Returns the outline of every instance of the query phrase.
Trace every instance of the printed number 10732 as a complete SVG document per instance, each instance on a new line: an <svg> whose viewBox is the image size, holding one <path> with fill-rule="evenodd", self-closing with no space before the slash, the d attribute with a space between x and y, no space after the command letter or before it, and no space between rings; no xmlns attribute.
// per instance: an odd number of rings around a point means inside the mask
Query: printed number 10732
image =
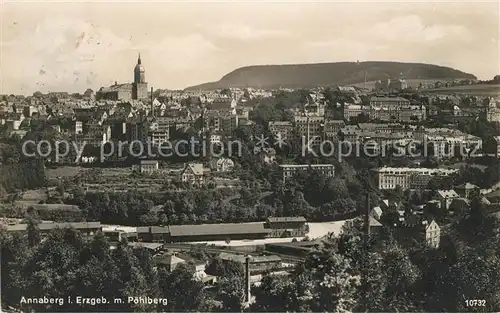
<svg viewBox="0 0 500 313"><path fill-rule="evenodd" d="M470 300L465 300L465 303L467 307L482 307L486 306L486 300L472 299Z"/></svg>

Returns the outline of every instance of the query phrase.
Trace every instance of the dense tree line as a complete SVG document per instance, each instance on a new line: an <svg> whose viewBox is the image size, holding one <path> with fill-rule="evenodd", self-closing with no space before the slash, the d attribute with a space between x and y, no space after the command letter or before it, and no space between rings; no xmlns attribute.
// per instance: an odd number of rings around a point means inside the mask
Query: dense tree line
<svg viewBox="0 0 500 313"><path fill-rule="evenodd" d="M458 173L447 177L433 178L429 183L429 189L434 190L444 189L447 190L459 185L467 183L471 183L481 188L489 188L496 184L500 181L500 162L497 160L493 160L493 162L488 166L483 169L469 165L466 165L460 168Z"/></svg>
<svg viewBox="0 0 500 313"><path fill-rule="evenodd" d="M290 312L319 311L337 312L342 311L360 312L371 311L422 312L454 311L463 312L479 311L481 312L496 311L500 308L500 282L498 278L500 267L500 239L493 230L498 228L498 221L487 216L472 212L470 216L458 223L466 223L468 230L458 225L453 226L449 234L446 233L440 249L431 249L423 245L414 245L410 248L405 248L390 238L384 241L374 237L365 245L359 224L346 226L351 229L345 232L338 238L332 238L323 244L323 248L310 254L306 261L287 277L269 275L264 277L260 288L255 290L256 302L252 307L252 311L286 311ZM482 232L483 236L472 242L460 240L460 235L465 236L475 231ZM466 299L484 299L483 306L469 306ZM497 225L485 232L483 228L486 221ZM290 299L285 302L278 299Z"/></svg>
<svg viewBox="0 0 500 313"><path fill-rule="evenodd" d="M358 220L345 224L343 233L338 237L328 237L286 276L268 274L264 275L261 285L252 289L255 301L249 310L260 312L297 312L312 311L335 312L343 311L358 312L377 311L421 312L456 311L460 312L500 310L500 238L498 234L498 219L486 214L479 203L463 219L450 227L443 235L440 249L431 249L420 243L407 248L382 232L363 240L362 221ZM104 237L100 233L86 241L74 230L55 230L42 242L36 223L30 221L27 236L13 235L0 230L0 240L2 251L2 304L19 308L21 297L45 297L65 298L79 296L110 299L142 296L168 298L168 306L107 303L93 306L81 306L65 301L64 305L23 305L22 310L53 311L165 311L169 312L192 311L220 311L235 312L247 310L240 305L245 296L242 264L214 259L206 272L219 277L216 288L207 288L199 280L193 280L193 271L189 263L170 272L162 268L155 268L153 259L148 251L141 249L132 250L124 241L112 250ZM483 306L471 306L465 301L472 299L484 300ZM470 238L470 233L482 235Z"/></svg>
<svg viewBox="0 0 500 313"><path fill-rule="evenodd" d="M24 162L0 166L0 194L2 190L9 193L18 190L39 188L45 184L45 168L43 164L40 160L32 160Z"/></svg>
<svg viewBox="0 0 500 313"><path fill-rule="evenodd" d="M326 177L313 171L304 172L290 179L284 185L280 178L279 170L274 166L267 165L262 168L263 178L257 179L254 175L244 179L243 186L235 192L231 189L193 189L165 192L161 194L142 192L115 193L111 192L85 192L77 187L72 191L73 197L65 200L67 204L79 205L83 216L88 220L102 221L102 223L132 225L169 225L246 222L263 221L268 217L283 216L304 216L310 221L331 221L355 216L358 207L362 206L362 188L357 178L347 177ZM242 175L251 174L243 171Z"/></svg>

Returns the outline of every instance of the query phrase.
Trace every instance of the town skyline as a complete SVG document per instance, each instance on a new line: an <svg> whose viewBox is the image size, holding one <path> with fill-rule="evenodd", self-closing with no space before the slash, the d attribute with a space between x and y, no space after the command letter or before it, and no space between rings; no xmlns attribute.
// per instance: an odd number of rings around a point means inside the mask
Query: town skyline
<svg viewBox="0 0 500 313"><path fill-rule="evenodd" d="M135 62L140 51L147 72L146 81L155 88L181 89L206 82L216 81L226 74L240 67L256 65L370 61L393 61L427 63L450 67L476 75L480 79L489 79L498 74L500 56L498 45L498 2L438 3L309 3L194 3L162 2L146 3L86 2L62 3L56 2L32 3L28 6L21 1L3 1L1 8L1 80L0 93L30 94L36 91L46 92L51 91L83 92L87 88L97 89L117 82L123 83L132 81Z"/></svg>

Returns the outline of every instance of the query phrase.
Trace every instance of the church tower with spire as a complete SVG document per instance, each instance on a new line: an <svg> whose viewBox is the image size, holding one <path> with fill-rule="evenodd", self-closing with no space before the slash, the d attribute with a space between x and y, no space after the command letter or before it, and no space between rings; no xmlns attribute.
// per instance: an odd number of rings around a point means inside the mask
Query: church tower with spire
<svg viewBox="0 0 500 313"><path fill-rule="evenodd" d="M142 64L140 53L139 52L137 63L134 69L134 81L132 85L132 99L136 100L147 99L148 97L148 90L147 83L145 79L145 70Z"/></svg>

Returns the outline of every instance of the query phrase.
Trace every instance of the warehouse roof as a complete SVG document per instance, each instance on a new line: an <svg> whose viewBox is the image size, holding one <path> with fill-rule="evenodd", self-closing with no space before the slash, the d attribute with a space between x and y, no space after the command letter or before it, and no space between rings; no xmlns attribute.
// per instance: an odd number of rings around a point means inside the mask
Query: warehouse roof
<svg viewBox="0 0 500 313"><path fill-rule="evenodd" d="M81 229L85 229L102 228L100 222L76 222L74 223L41 223L37 225L38 229L43 231L44 230L49 230L59 228L68 228ZM29 224L18 224L16 225L7 225L7 231L26 231Z"/></svg>
<svg viewBox="0 0 500 313"><path fill-rule="evenodd" d="M154 250L158 249L164 245L160 243L156 243L138 242L132 242L127 245L133 248L145 248L149 250Z"/></svg>
<svg viewBox="0 0 500 313"><path fill-rule="evenodd" d="M270 255L266 256L254 256L250 257L250 263L257 263L276 262L280 262L281 260L280 256L274 255ZM246 259L246 255L237 254L233 254L223 252L219 254L219 258L223 260L233 261L243 263L245 263Z"/></svg>
<svg viewBox="0 0 500 313"><path fill-rule="evenodd" d="M268 222L272 223L277 222L304 222L308 221L302 216L298 216L300 217L270 217L268 218Z"/></svg>
<svg viewBox="0 0 500 313"><path fill-rule="evenodd" d="M171 236L176 237L174 236L218 235L243 234L263 234L268 233L272 230L264 228L264 223L235 223L233 224L226 223L222 224L211 224L191 225L169 226Z"/></svg>

